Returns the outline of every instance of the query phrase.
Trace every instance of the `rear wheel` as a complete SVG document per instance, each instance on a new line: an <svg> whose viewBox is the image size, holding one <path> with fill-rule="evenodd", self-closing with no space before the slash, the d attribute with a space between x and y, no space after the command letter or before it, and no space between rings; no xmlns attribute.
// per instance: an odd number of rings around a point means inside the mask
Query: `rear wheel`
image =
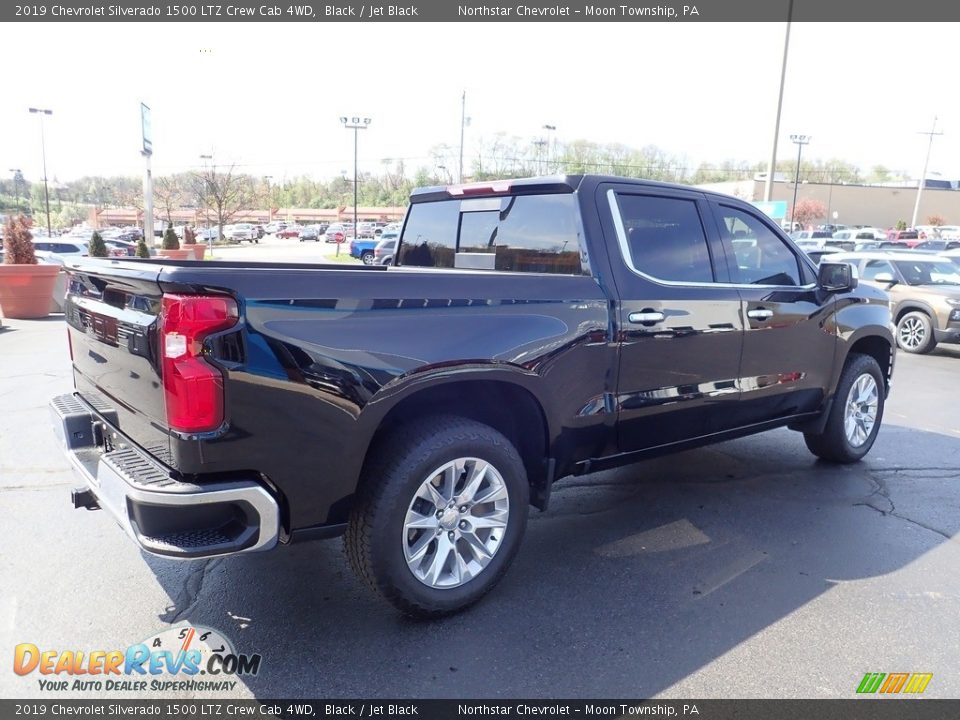
<svg viewBox="0 0 960 720"><path fill-rule="evenodd" d="M842 372L827 422L821 434L805 433L804 438L809 450L822 459L839 463L853 463L864 457L872 447L880 428L885 401L884 380L882 372L876 360L869 355L851 354Z"/></svg>
<svg viewBox="0 0 960 720"><path fill-rule="evenodd" d="M361 255L361 261L366 265L374 265L374 254L371 252L363 252Z"/></svg>
<svg viewBox="0 0 960 720"><path fill-rule="evenodd" d="M931 319L926 313L919 311L912 311L903 315L897 323L896 336L898 347L908 353L921 354L928 353L934 349L937 343L933 331Z"/></svg>
<svg viewBox="0 0 960 720"><path fill-rule="evenodd" d="M345 550L355 572L379 594L406 615L423 618L437 617L464 609L481 598L500 580L517 552L525 528L530 494L524 466L514 446L501 434L487 425L454 416L440 416L407 426L380 445L368 461L345 537Z"/></svg>

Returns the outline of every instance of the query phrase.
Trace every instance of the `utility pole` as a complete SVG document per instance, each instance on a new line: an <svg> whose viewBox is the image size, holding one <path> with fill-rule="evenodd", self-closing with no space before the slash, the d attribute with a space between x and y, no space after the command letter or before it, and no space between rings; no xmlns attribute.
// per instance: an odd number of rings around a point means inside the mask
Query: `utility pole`
<svg viewBox="0 0 960 720"><path fill-rule="evenodd" d="M765 185L764 196L764 202L770 202L772 198L772 185L775 172L778 140L787 65L790 33L792 20L793 0L789 0L781 73L780 84L772 148Z"/></svg>
<svg viewBox="0 0 960 720"><path fill-rule="evenodd" d="M52 230L50 216L47 171L45 153L44 115L52 115L52 110L39 108L29 108L30 114L39 114L41 131L41 140L44 181L45 205L47 225L47 237L52 239Z"/></svg>
<svg viewBox="0 0 960 720"><path fill-rule="evenodd" d="M152 243L156 245L156 239L154 231L153 199L153 183L151 163L153 149L152 144L152 133L151 112L149 107L141 102L142 155L145 161L145 171L143 183L144 201L144 238L150 238Z"/></svg>
<svg viewBox="0 0 960 720"><path fill-rule="evenodd" d="M923 189L925 184L932 147L932 143L935 136L944 134L936 131L937 118L935 115L931 131L918 133L928 135L928 146L922 172L918 182L918 187L912 219L911 227L916 228Z"/></svg>
<svg viewBox="0 0 960 720"><path fill-rule="evenodd" d="M354 130L354 210L353 215L354 219L353 230L353 235L354 239L358 239L358 131L362 129L365 130L371 122L371 118L362 118L356 117L348 118L341 115L340 120L345 128ZM341 243L336 243L336 255L339 256Z"/></svg>

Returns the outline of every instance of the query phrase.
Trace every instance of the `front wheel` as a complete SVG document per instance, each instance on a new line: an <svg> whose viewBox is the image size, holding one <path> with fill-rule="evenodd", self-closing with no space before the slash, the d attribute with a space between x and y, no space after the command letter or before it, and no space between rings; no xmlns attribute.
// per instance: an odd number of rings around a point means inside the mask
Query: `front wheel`
<svg viewBox="0 0 960 720"><path fill-rule="evenodd" d="M930 352L935 348L937 343L934 334L930 317L922 311L912 311L903 315L897 324L896 333L897 344L899 348L909 353L920 354L925 354Z"/></svg>
<svg viewBox="0 0 960 720"><path fill-rule="evenodd" d="M525 529L530 493L523 463L513 445L498 431L478 422L454 416L439 416L404 426L376 450L366 464L345 537L345 551L355 572L385 599L408 616L432 618L459 611L478 601L499 581L516 554Z"/></svg>
<svg viewBox="0 0 960 720"><path fill-rule="evenodd" d="M868 355L850 354L841 375L827 422L822 433L818 434L805 433L804 438L808 449L815 455L825 460L838 463L851 463L861 460L872 447L880 428L885 401L885 384L882 372L876 360Z"/></svg>

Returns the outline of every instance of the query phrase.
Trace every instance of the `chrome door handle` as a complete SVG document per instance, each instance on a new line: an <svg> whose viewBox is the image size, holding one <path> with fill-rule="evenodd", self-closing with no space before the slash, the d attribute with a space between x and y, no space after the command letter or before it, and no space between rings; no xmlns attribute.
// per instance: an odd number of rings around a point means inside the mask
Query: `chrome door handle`
<svg viewBox="0 0 960 720"><path fill-rule="evenodd" d="M764 309L760 309L750 310L747 312L747 316L752 319L761 320L765 320L773 317L773 311L768 309Z"/></svg>
<svg viewBox="0 0 960 720"><path fill-rule="evenodd" d="M643 323L657 323L661 322L665 319L665 315L661 312L657 311L646 311L644 312L633 312L628 315L628 318L631 323L645 324Z"/></svg>

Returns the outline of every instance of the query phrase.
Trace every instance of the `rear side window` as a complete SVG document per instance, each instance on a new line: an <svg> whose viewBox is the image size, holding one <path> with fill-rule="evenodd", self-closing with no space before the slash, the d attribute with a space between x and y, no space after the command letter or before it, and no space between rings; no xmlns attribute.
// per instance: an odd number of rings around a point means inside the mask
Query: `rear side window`
<svg viewBox="0 0 960 720"><path fill-rule="evenodd" d="M556 194L451 200L412 204L400 243L399 264L411 266L479 269L521 272L566 274L581 274L584 266L575 198L570 194Z"/></svg>
<svg viewBox="0 0 960 720"><path fill-rule="evenodd" d="M623 230L624 255L634 270L657 279L675 282L696 282L711 283L715 280L705 232L695 200L643 195L618 194L616 198Z"/></svg>

